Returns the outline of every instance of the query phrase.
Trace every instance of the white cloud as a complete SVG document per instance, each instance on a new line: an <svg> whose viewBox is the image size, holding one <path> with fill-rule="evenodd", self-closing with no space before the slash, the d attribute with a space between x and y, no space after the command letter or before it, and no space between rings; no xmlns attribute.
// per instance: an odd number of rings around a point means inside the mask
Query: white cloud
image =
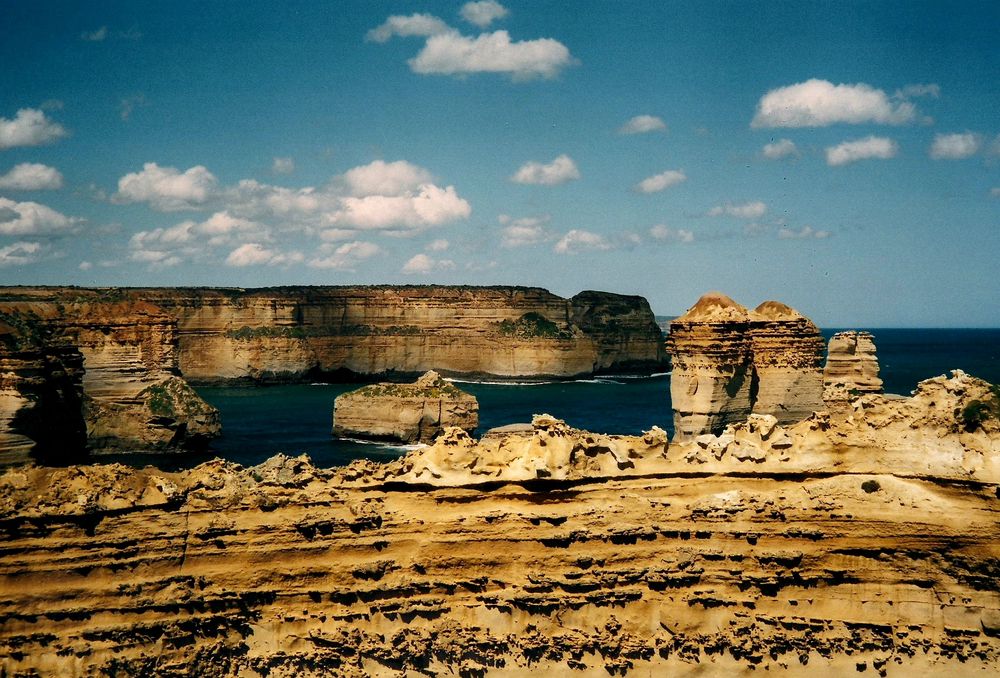
<svg viewBox="0 0 1000 678"><path fill-rule="evenodd" d="M884 137L869 136L858 140L848 141L826 149L826 161L829 166L840 166L866 159L889 159L895 157L898 151L898 147L895 141Z"/></svg>
<svg viewBox="0 0 1000 678"><path fill-rule="evenodd" d="M445 251L449 249L450 245L449 241L445 239L436 239L428 244L425 248L428 251L432 252L436 252Z"/></svg>
<svg viewBox="0 0 1000 678"><path fill-rule="evenodd" d="M767 208L766 202L758 201L752 201L747 203L737 204L727 203L721 206L716 206L712 208L707 212L707 216L711 217L728 216L741 219L758 219L766 212Z"/></svg>
<svg viewBox="0 0 1000 678"><path fill-rule="evenodd" d="M767 144L762 148L762 154L766 159L774 160L786 158L791 156L798 155L798 150L794 142L786 138Z"/></svg>
<svg viewBox="0 0 1000 678"><path fill-rule="evenodd" d="M432 175L425 169L403 160L387 163L381 160L376 160L369 164L353 168L344 174L343 178L351 194L358 197L377 195L397 196L434 181Z"/></svg>
<svg viewBox="0 0 1000 678"><path fill-rule="evenodd" d="M509 14L508 10L502 5L494 0L479 0L465 3L460 10L461 17L468 22L477 26L483 29L495 20L503 18Z"/></svg>
<svg viewBox="0 0 1000 678"><path fill-rule="evenodd" d="M24 265L33 263L39 259L42 248L40 243L36 242L17 242L0 248L0 267L4 267L16 265Z"/></svg>
<svg viewBox="0 0 1000 678"><path fill-rule="evenodd" d="M611 244L602 236L598 234L584 230L574 229L566 233L555 245L553 249L556 253L565 254L573 254L587 250L596 250L603 251L611 249Z"/></svg>
<svg viewBox="0 0 1000 678"><path fill-rule="evenodd" d="M42 110L26 108L18 111L14 119L0 118L0 150L18 147L35 146L53 142L68 135L64 127L58 123L51 121Z"/></svg>
<svg viewBox="0 0 1000 678"><path fill-rule="evenodd" d="M822 239L830 236L830 232L825 230L815 230L811 227L807 225L796 231L788 228L781 228L778 232L778 238L783 239L802 239L809 238Z"/></svg>
<svg viewBox="0 0 1000 678"><path fill-rule="evenodd" d="M217 181L214 175L202 166L194 166L183 172L171 167L161 167L155 163L145 163L142 171L127 174L119 179L117 192L112 199L118 203L147 202L154 208L163 211L173 211L196 208L212 197L217 188Z"/></svg>
<svg viewBox="0 0 1000 678"><path fill-rule="evenodd" d="M330 215L331 224L367 230L394 231L398 233L417 232L426 228L466 218L471 214L471 207L468 202L459 197L452 186L441 188L432 184L424 184L415 192L409 192L396 196L374 195L342 198L340 210Z"/></svg>
<svg viewBox="0 0 1000 678"><path fill-rule="evenodd" d="M929 152L930 157L937 160L944 159L953 160L966 159L976 154L982 146L982 136L969 132L965 133L936 134Z"/></svg>
<svg viewBox="0 0 1000 678"><path fill-rule="evenodd" d="M628 135L635 134L639 134L667 130L666 123L659 117L645 114L635 116L629 120L619 129L619 133Z"/></svg>
<svg viewBox="0 0 1000 678"><path fill-rule="evenodd" d="M92 270L93 266L92 262L88 261L81 261L78 266L79 270L83 271L87 271Z"/></svg>
<svg viewBox="0 0 1000 678"><path fill-rule="evenodd" d="M299 252L284 253L268 249L257 243L246 243L235 249L227 256L225 263L230 266L239 267L262 265L274 266L301 263L305 257Z"/></svg>
<svg viewBox="0 0 1000 678"><path fill-rule="evenodd" d="M525 217L517 219L512 219L506 215L500 215L499 220L503 226L501 238L501 246L505 248L514 248L538 244L550 240L553 235L544 227L550 220L550 216L536 217Z"/></svg>
<svg viewBox="0 0 1000 678"><path fill-rule="evenodd" d="M446 259L440 260L436 260L423 253L415 255L407 261L401 269L403 273L412 274L427 274L437 270L449 270L455 268L455 263L451 260Z"/></svg>
<svg viewBox="0 0 1000 678"><path fill-rule="evenodd" d="M214 214L202 222L188 220L166 228L157 228L135 233L129 240L130 258L135 261L164 265L174 265L185 260L206 259L212 256L214 248L233 245L251 239L259 241L270 239L267 228L260 224L222 211ZM253 254L250 250L238 247L237 260Z"/></svg>
<svg viewBox="0 0 1000 678"><path fill-rule="evenodd" d="M695 240L694 233L686 229L673 229L663 224L659 224L651 227L649 232L651 237L657 240L664 241L670 241L684 243L690 243Z"/></svg>
<svg viewBox="0 0 1000 678"><path fill-rule="evenodd" d="M369 31L366 35L366 40L383 44L395 36L404 37L428 37L453 30L444 21L430 14L414 14L409 16L394 15L389 17L383 24Z"/></svg>
<svg viewBox="0 0 1000 678"><path fill-rule="evenodd" d="M422 74L461 75L486 72L508 74L518 81L536 78L553 78L564 68L576 62L566 46L554 39L549 38L512 42L508 32L502 30L491 33L484 33L474 38L450 32L433 35L417 55L408 61L412 71Z"/></svg>
<svg viewBox="0 0 1000 678"><path fill-rule="evenodd" d="M564 154L555 158L551 163L547 164L531 161L526 163L511 177L511 181L522 184L546 185L550 186L562 184L580 178L580 173L573 160L568 156Z"/></svg>
<svg viewBox="0 0 1000 678"><path fill-rule="evenodd" d="M308 262L310 266L318 268L326 268L352 270L357 264L382 252L380 247L374 243L363 241L354 241L334 247L330 245L321 246L320 255Z"/></svg>
<svg viewBox="0 0 1000 678"><path fill-rule="evenodd" d="M677 170L668 170L659 174L648 177L641 181L635 186L635 190L639 192L648 194L662 191L670 187L678 184L684 182L687 178L683 171Z"/></svg>
<svg viewBox="0 0 1000 678"><path fill-rule="evenodd" d="M772 127L822 127L839 123L854 124L866 123L901 124L910 122L916 117L916 109L911 103L904 101L894 101L883 91L863 83L835 85L827 80L811 79L804 82L771 90L761 98L751 124L753 128Z"/></svg>
<svg viewBox="0 0 1000 678"><path fill-rule="evenodd" d="M295 168L294 160L290 157L275 157L273 160L271 170L273 174L291 174Z"/></svg>
<svg viewBox="0 0 1000 678"><path fill-rule="evenodd" d="M70 231L81 221L79 218L69 217L45 205L30 201L17 202L0 196L0 235L30 235L57 234Z"/></svg>
<svg viewBox="0 0 1000 678"><path fill-rule="evenodd" d="M63 177L57 169L43 164L33 163L22 163L17 165L8 172L0 177L0 189L13 190L54 190L63 187Z"/></svg>
<svg viewBox="0 0 1000 678"><path fill-rule="evenodd" d="M105 40L108 35L108 27L104 25L93 31L80 33L80 39L84 41L95 42L99 42Z"/></svg>

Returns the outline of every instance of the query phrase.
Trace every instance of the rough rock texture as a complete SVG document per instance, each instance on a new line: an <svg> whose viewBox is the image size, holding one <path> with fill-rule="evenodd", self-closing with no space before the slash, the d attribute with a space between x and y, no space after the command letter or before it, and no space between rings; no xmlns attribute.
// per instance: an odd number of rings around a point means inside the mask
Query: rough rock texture
<svg viewBox="0 0 1000 678"><path fill-rule="evenodd" d="M751 312L749 327L754 370L754 378L752 411L757 414L772 415L781 423L794 423L823 408L823 374L822 365L824 342L819 330L812 321L786 305L775 301L766 301Z"/></svg>
<svg viewBox="0 0 1000 678"><path fill-rule="evenodd" d="M751 384L753 376L752 346L749 333L750 317L747 309L721 293L713 292L703 296L683 315L671 321L666 346L672 359L671 398L674 414L675 440L684 441L707 432L719 432L728 422L744 420L751 411Z"/></svg>
<svg viewBox="0 0 1000 678"><path fill-rule="evenodd" d="M0 295L0 312L29 321L40 327L38 336L46 350L76 350L83 359L82 371L74 367L82 376L82 412L86 427L88 449L95 452L126 449L158 450L203 448L220 430L218 412L202 400L179 375L176 322L172 316L145 302L104 297L89 294L79 297L64 295L60 301L49 300L46 295L23 290L23 294ZM57 416L45 420L41 427L50 429L63 426L63 419ZM83 450L66 454L71 458Z"/></svg>
<svg viewBox="0 0 1000 678"><path fill-rule="evenodd" d="M879 368L873 336L869 332L849 331L837 333L830 339L826 364L824 370L824 387L823 400L830 406L840 407L861 395L883 392L883 384L879 376Z"/></svg>
<svg viewBox="0 0 1000 678"><path fill-rule="evenodd" d="M972 404L997 398L988 385L958 372L922 383L911 400L864 395L842 414L819 415L785 428L765 414L694 442L668 444L661 430L634 437L592 435L542 415L530 430L477 443L453 428L433 446L386 465L362 460L336 472L314 469L305 458L276 457L250 470L220 460L177 474L118 466L7 469L0 478L0 672L7 675L398 676L810 675L991 676L1000 660L1000 429L994 414L973 421L964 415Z"/></svg>
<svg viewBox="0 0 1000 678"><path fill-rule="evenodd" d="M478 426L478 403L475 397L461 390L433 371L429 371L411 384L384 383L368 386L339 396L335 399L333 418L333 436L393 440L408 443L429 443L447 427L456 427L471 434Z"/></svg>
<svg viewBox="0 0 1000 678"><path fill-rule="evenodd" d="M259 289L165 288L102 291L59 288L7 288L10 293L56 296L112 294L153 304L177 318L179 334L179 368L188 380L213 381L239 379L261 381L309 379L343 375L421 374L431 368L447 375L479 375L511 378L588 375L597 372L664 370L666 362L661 333L645 298L587 291L567 300L538 288L513 287L361 286L357 287L290 287Z"/></svg>

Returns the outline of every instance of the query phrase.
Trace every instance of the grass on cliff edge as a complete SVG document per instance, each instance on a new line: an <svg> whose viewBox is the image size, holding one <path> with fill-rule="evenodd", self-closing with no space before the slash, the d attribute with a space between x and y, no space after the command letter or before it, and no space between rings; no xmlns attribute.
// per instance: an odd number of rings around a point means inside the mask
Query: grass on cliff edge
<svg viewBox="0 0 1000 678"><path fill-rule="evenodd" d="M971 432L979 428L988 419L1000 420L1000 385L990 384L990 390L991 394L989 398L982 400L976 399L972 400L960 411L956 409L955 413L966 430Z"/></svg>

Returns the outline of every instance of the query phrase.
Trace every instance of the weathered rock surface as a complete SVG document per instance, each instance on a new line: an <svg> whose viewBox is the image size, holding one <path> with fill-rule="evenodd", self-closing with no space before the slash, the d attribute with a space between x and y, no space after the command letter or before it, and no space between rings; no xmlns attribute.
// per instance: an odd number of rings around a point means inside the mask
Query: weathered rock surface
<svg viewBox="0 0 1000 678"><path fill-rule="evenodd" d="M408 443L430 443L447 427L455 427L468 433L473 432L478 426L478 403L475 397L446 381L434 371L429 371L411 384L383 383L368 386L340 395L335 399L333 417L333 432L334 436L398 441Z"/></svg>
<svg viewBox="0 0 1000 678"><path fill-rule="evenodd" d="M828 405L839 407L861 395L883 392L883 385L879 373L879 368L873 336L869 332L855 331L836 333L830 340L826 364L824 370L824 388L823 399Z"/></svg>
<svg viewBox="0 0 1000 678"><path fill-rule="evenodd" d="M37 327L36 338L44 352L71 350L82 358L82 366L74 362L69 372L81 381L82 395L75 406L86 425L86 448L92 451L197 449L205 447L220 431L218 412L202 400L179 375L176 322L171 316L146 302L100 298L90 294L79 297L66 296L60 301L47 300L43 295L0 296L0 313ZM37 426L43 431L75 426L75 418L52 411ZM59 382L65 369L42 379L45 389L69 393ZM64 439L63 456L76 459L84 452L83 448ZM40 408L37 413L50 412L49 408Z"/></svg>
<svg viewBox="0 0 1000 678"><path fill-rule="evenodd" d="M846 412L815 416L787 428L760 414L718 436L669 445L661 431L633 437L592 435L541 415L529 431L476 443L453 428L435 444L387 465L362 460L336 471L315 469L305 458L276 457L251 470L218 460L178 474L116 465L7 469L0 477L0 671L8 675L390 676L415 675L784 675L989 676L1000 661L1000 426L993 415L970 423L961 413L996 396L984 382L956 373L922 383L912 399L863 395Z"/></svg>
<svg viewBox="0 0 1000 678"><path fill-rule="evenodd" d="M1 293L51 298L112 294L153 304L178 320L179 368L188 380L210 381L238 379L260 381L311 379L346 374L421 373L433 369L447 375L476 375L512 378L589 375L596 372L653 371L665 369L666 360L660 331L645 298L600 292L583 292L568 300L542 289L519 287L362 286L354 287L290 287L258 289L172 288L93 290L61 288L4 288Z"/></svg>
<svg viewBox="0 0 1000 678"><path fill-rule="evenodd" d="M679 441L689 440L706 432L717 432L730 422L743 420L751 411L751 384L753 376L752 346L749 333L750 317L748 310L720 292L712 292L703 296L685 314L671 321L666 346L672 359L671 400L674 412L675 439Z"/></svg>
<svg viewBox="0 0 1000 678"><path fill-rule="evenodd" d="M820 332L813 322L787 305L774 301L768 301L759 305L750 315L749 327L754 370L754 378L752 411L757 414L772 415L781 423L794 423L823 408L823 373L822 366L824 343Z"/></svg>

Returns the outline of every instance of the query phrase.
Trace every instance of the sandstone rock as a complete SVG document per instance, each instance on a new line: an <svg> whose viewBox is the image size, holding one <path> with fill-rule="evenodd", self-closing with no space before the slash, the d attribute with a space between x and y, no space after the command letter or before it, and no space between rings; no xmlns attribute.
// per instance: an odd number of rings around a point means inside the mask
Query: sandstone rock
<svg viewBox="0 0 1000 678"><path fill-rule="evenodd" d="M882 381L879 377L879 368L873 336L869 332L853 331L836 333L830 340L826 364L824 370L824 388L823 399L829 406L840 406L861 396L872 393L883 393Z"/></svg>
<svg viewBox="0 0 1000 678"><path fill-rule="evenodd" d="M752 410L756 413L774 415L781 424L799 421L815 411L823 409L823 383L822 358L824 343L819 330L812 322L797 311L779 302L768 301L759 305L750 315L751 348L755 373Z"/></svg>
<svg viewBox="0 0 1000 678"><path fill-rule="evenodd" d="M671 321L667 349L672 358L671 397L674 413L675 441L685 441L707 432L719 434L729 422L744 420L751 411L751 385L753 374L752 347L749 332L750 316L746 309L721 293L713 292L705 295L683 315Z"/></svg>
<svg viewBox="0 0 1000 678"><path fill-rule="evenodd" d="M478 403L474 396L465 393L433 371L428 371L412 384L380 383L337 396L334 404L333 435L343 437L357 437L381 440L393 440L409 443L418 442L429 443L447 427L455 426L470 432L478 426Z"/></svg>

